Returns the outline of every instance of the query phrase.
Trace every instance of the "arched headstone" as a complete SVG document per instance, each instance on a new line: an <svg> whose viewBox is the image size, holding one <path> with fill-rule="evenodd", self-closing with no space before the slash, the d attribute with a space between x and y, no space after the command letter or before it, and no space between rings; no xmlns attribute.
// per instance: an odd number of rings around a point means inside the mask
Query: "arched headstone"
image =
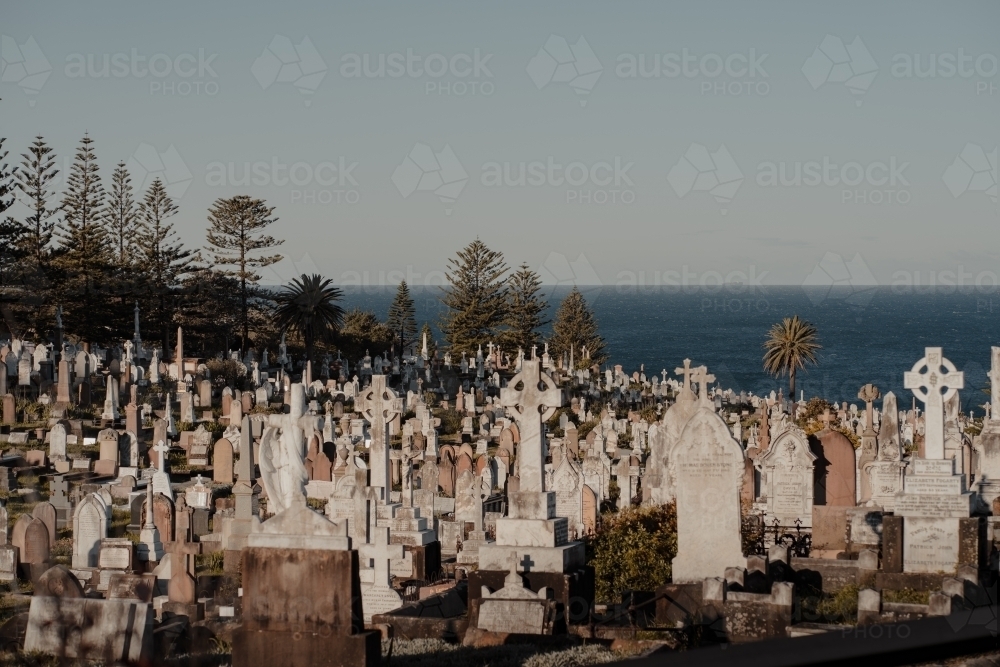
<svg viewBox="0 0 1000 667"><path fill-rule="evenodd" d="M228 484L233 484L234 480L233 474L234 468L234 453L232 443L226 438L222 438L215 443L213 450L213 481L217 483Z"/></svg>
<svg viewBox="0 0 1000 667"><path fill-rule="evenodd" d="M80 569L97 567L101 540L107 537L108 527L108 520L103 501L95 494L90 494L77 506L73 519L73 546L72 565L74 569Z"/></svg>
<svg viewBox="0 0 1000 667"><path fill-rule="evenodd" d="M50 553L50 545L48 529L44 522L34 517L27 525L24 538L25 544L22 561L26 564L40 564L48 562Z"/></svg>
<svg viewBox="0 0 1000 667"><path fill-rule="evenodd" d="M56 509L50 502L41 502L32 510L32 516L41 520L46 526L49 532L49 542L51 546L56 543Z"/></svg>

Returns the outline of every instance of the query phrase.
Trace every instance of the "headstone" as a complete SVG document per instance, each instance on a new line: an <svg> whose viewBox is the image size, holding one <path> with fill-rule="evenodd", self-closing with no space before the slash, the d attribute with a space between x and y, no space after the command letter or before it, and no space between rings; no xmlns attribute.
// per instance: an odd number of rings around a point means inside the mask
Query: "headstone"
<svg viewBox="0 0 1000 667"><path fill-rule="evenodd" d="M74 569L97 568L99 555L101 540L107 537L108 525L107 512L102 499L96 494L89 494L76 508L73 519L73 546L72 565Z"/></svg>
<svg viewBox="0 0 1000 667"><path fill-rule="evenodd" d="M49 444L49 458L53 461L65 461L67 454L67 437L68 435L66 425L62 422L57 422L50 431Z"/></svg>
<svg viewBox="0 0 1000 667"><path fill-rule="evenodd" d="M762 476L761 483L762 494L767 496L767 508L766 521L770 526L776 518L779 526L792 527L798 526L812 527L814 492L814 466L817 456L811 452L805 432L797 426L790 424L774 438L768 450L756 461Z"/></svg>
<svg viewBox="0 0 1000 667"><path fill-rule="evenodd" d="M913 457L903 478L903 490L896 496L895 515L903 518L903 572L952 572L960 565L960 522L971 514L973 495L966 490L964 476L955 469L955 460L945 457L944 440L944 406L964 384L964 377L942 353L942 349L927 347L923 358L904 377L904 385L925 403L925 458Z"/></svg>
<svg viewBox="0 0 1000 667"><path fill-rule="evenodd" d="M40 519L35 518L28 523L25 531L24 540L25 545L22 554L21 562L30 565L38 565L49 561L50 549L50 544L48 528Z"/></svg>
<svg viewBox="0 0 1000 667"><path fill-rule="evenodd" d="M234 478L233 459L234 455L232 443L226 438L222 438L215 443L213 450L213 482L224 484L233 484Z"/></svg>
<svg viewBox="0 0 1000 667"><path fill-rule="evenodd" d="M724 575L726 568L745 565L741 544L741 514L739 497L744 465L743 449L735 441L725 421L710 408L700 407L686 424L678 441L669 454L670 468L677 501L678 552L672 563L672 579L674 583L693 583Z"/></svg>
<svg viewBox="0 0 1000 667"><path fill-rule="evenodd" d="M40 502L32 511L32 516L42 521L47 527L49 534L49 539L50 545L55 545L57 533L57 528L56 524L57 520L55 507L50 502Z"/></svg>

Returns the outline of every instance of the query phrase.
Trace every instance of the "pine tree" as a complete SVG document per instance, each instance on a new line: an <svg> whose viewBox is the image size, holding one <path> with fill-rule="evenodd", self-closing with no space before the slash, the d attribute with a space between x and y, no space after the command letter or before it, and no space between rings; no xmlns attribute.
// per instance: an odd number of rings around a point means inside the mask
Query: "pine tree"
<svg viewBox="0 0 1000 667"><path fill-rule="evenodd" d="M500 339L504 349L514 350L519 347L527 353L532 347L538 345L541 337L537 330L549 322L545 317L548 305L541 296L541 277L523 262L519 269L508 278L507 310L504 330Z"/></svg>
<svg viewBox="0 0 1000 667"><path fill-rule="evenodd" d="M606 344L598 331L598 324L582 293L575 286L562 302L556 312L550 344L550 354L556 356L573 351L574 362L580 365L588 365L588 362L584 362L582 349L585 345L590 357L589 364L603 364L609 356L605 353Z"/></svg>
<svg viewBox="0 0 1000 667"><path fill-rule="evenodd" d="M415 306L406 281L402 281L398 287L395 297L389 309L386 325L400 341L400 355L404 354L406 347L414 342L417 329L415 318Z"/></svg>
<svg viewBox="0 0 1000 667"><path fill-rule="evenodd" d="M262 255L258 252L283 244L283 242L263 233L264 229L278 219L273 217L274 207L269 207L264 200L239 195L226 199L217 199L209 211L208 219L211 224L206 235L214 264L235 267L224 272L239 279L241 308L241 352L245 352L248 345L249 331L249 306L250 288L258 282L261 276L254 271L282 260L281 254Z"/></svg>
<svg viewBox="0 0 1000 667"><path fill-rule="evenodd" d="M30 210L30 215L24 220L25 234L25 251L34 261L36 271L44 272L49 259L50 244L58 221L57 215L58 207L49 205L53 194L48 187L59 172L55 165L55 154L41 136L37 136L27 152L22 155L21 169L16 174L20 201Z"/></svg>
<svg viewBox="0 0 1000 667"><path fill-rule="evenodd" d="M344 313L342 325L337 333L337 346L350 361L356 362L362 358L366 353L377 354L391 344L394 334L374 313L356 307Z"/></svg>
<svg viewBox="0 0 1000 667"><path fill-rule="evenodd" d="M446 275L449 285L444 290L442 301L448 309L443 318L441 328L453 355L464 352L475 353L480 345L485 346L496 337L505 318L507 297L507 288L503 276L508 271L502 253L491 250L477 238L458 253L456 258L449 259L449 269Z"/></svg>
<svg viewBox="0 0 1000 667"><path fill-rule="evenodd" d="M185 249L172 225L166 221L179 211L158 177L150 186L138 208L139 223L135 235L138 268L143 282L141 288L143 295L150 299L153 331L165 350L169 348L168 336L173 317L175 296L184 278L192 271L194 259L190 250Z"/></svg>
<svg viewBox="0 0 1000 667"><path fill-rule="evenodd" d="M207 267L189 272L182 280L179 296L182 305L176 310L175 323L183 327L185 349L198 350L206 357L220 350L227 350L238 334L238 314L240 310L239 283L236 279Z"/></svg>
<svg viewBox="0 0 1000 667"><path fill-rule="evenodd" d="M0 219L0 287L8 284L14 272L14 265L22 256L23 239L25 235L25 227L13 218L9 217ZM3 149L5 138L0 138L0 215L12 206L14 202L13 193L16 187L17 167L10 168L4 161L9 153Z"/></svg>
<svg viewBox="0 0 1000 667"><path fill-rule="evenodd" d="M119 162L112 175L110 195L105 216L105 223L114 250L115 260L119 268L124 268L133 263L132 248L139 218L139 214L133 196L133 189L130 175L124 162Z"/></svg>
<svg viewBox="0 0 1000 667"><path fill-rule="evenodd" d="M105 193L98 174L99 169L91 140L86 134L81 141L68 177L62 205L64 227L58 233L60 243L55 267L59 270L58 298L63 307L66 330L95 343L108 343L112 337L110 300L108 295L112 274L112 257L106 229L102 224L105 204Z"/></svg>

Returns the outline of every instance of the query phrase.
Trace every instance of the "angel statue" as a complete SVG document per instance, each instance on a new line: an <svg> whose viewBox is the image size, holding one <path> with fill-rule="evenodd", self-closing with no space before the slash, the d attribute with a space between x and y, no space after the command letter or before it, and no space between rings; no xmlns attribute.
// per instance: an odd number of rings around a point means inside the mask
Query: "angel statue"
<svg viewBox="0 0 1000 667"><path fill-rule="evenodd" d="M260 524L259 533L302 536L304 541L310 536L346 536L346 525L333 522L307 507L305 486L308 481L308 474L304 463L306 443L311 436L322 428L320 416L306 414L306 396L304 386L300 383L290 385L289 413L268 416L268 424L261 441L259 460L262 481L267 494L269 508L274 512L274 516ZM253 547L255 540L251 539L249 543Z"/></svg>

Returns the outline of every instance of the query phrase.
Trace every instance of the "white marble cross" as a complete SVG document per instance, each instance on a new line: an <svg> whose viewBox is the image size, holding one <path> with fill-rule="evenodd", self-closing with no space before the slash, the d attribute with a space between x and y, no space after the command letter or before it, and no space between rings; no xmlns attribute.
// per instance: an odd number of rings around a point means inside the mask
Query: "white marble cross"
<svg viewBox="0 0 1000 667"><path fill-rule="evenodd" d="M916 397L925 403L925 438L924 459L944 459L944 404L960 389L964 388L964 373L958 371L951 361L943 357L941 347L926 347L924 357L915 363L911 371L904 374L904 387L911 390ZM925 367L927 372L920 372Z"/></svg>
<svg viewBox="0 0 1000 667"><path fill-rule="evenodd" d="M682 375L684 379L684 388L690 390L691 381L691 377L697 369L692 369L690 365L691 361L690 359L684 359L684 363L683 367L675 368L674 373L678 375ZM666 380L666 372L664 369L664 380Z"/></svg>
<svg viewBox="0 0 1000 667"><path fill-rule="evenodd" d="M715 381L716 377L712 374L708 374L706 366L700 366L692 370L692 381L699 385L699 396L702 403L708 403L708 384Z"/></svg>
<svg viewBox="0 0 1000 667"><path fill-rule="evenodd" d="M388 503L390 487L390 481L388 445L388 424L402 411L399 400L393 391L386 386L386 378L383 374L372 375L372 383L361 395L362 414L371 424L372 443L370 457L370 486L383 489L384 499Z"/></svg>
<svg viewBox="0 0 1000 667"><path fill-rule="evenodd" d="M511 379L507 387L501 390L501 404L510 410L518 424L521 438L518 456L520 491L544 492L544 462L542 440L542 423L554 414L556 408L562 406L562 392L551 378L541 371L541 363L539 359L523 360L522 370Z"/></svg>
<svg viewBox="0 0 1000 667"><path fill-rule="evenodd" d="M151 449L159 455L156 467L159 471L164 471L166 467L166 458L169 448L162 439Z"/></svg>

